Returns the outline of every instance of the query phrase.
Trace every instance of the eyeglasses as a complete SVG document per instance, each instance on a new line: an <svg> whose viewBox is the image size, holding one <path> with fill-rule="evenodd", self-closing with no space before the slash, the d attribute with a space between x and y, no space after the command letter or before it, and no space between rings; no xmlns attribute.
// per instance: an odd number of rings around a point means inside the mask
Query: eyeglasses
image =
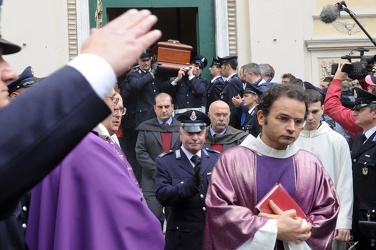
<svg viewBox="0 0 376 250"><path fill-rule="evenodd" d="M121 115L125 115L126 113L126 108L122 107L118 107L120 108L114 110L113 114L116 115L120 112Z"/></svg>
<svg viewBox="0 0 376 250"><path fill-rule="evenodd" d="M284 115L275 115L275 117L279 123L286 125L286 126L293 121L295 127L299 128L300 129L304 127L305 123L304 119L300 118L292 118L288 116Z"/></svg>
<svg viewBox="0 0 376 250"><path fill-rule="evenodd" d="M116 106L118 103L119 102L119 98L117 97L118 98L114 97L117 95L112 95L114 96L106 96L106 98L110 99L112 101L114 106Z"/></svg>

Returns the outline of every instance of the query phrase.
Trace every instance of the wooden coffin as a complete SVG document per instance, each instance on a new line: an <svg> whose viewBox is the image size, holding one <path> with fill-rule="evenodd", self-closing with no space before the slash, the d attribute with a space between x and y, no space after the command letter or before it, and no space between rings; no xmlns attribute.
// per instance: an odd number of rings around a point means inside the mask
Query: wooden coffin
<svg viewBox="0 0 376 250"><path fill-rule="evenodd" d="M162 64L158 68L165 69L174 70L178 70L183 67L185 67L190 64L190 60L191 56L192 46L183 44L176 40L170 40L163 42L159 42L155 48L157 56L157 60Z"/></svg>

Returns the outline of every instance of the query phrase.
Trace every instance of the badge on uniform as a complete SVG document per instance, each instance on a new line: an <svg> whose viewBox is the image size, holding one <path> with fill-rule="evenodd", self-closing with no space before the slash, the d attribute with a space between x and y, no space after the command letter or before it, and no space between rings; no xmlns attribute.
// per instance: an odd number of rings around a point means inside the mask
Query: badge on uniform
<svg viewBox="0 0 376 250"><path fill-rule="evenodd" d="M368 167L365 165L362 169L362 173L363 175L367 175L368 173ZM365 162L365 164L366 164L366 163Z"/></svg>

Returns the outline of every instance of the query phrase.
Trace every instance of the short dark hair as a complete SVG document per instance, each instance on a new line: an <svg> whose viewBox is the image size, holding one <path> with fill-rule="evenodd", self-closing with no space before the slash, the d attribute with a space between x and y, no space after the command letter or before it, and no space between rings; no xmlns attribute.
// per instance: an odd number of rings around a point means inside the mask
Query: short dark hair
<svg viewBox="0 0 376 250"><path fill-rule="evenodd" d="M228 65L226 64L230 65L231 68L235 70L237 69L238 63L237 59L233 59L229 60L223 63L223 65Z"/></svg>
<svg viewBox="0 0 376 250"><path fill-rule="evenodd" d="M264 92L259 103L258 108L260 110L263 112L264 116L268 116L270 109L272 105L278 98L283 97L287 97L291 99L296 100L305 104L306 109L305 118L308 111L308 106L307 97L305 92L302 87L292 84L274 84Z"/></svg>
<svg viewBox="0 0 376 250"><path fill-rule="evenodd" d="M311 89L306 89L307 100L308 104L319 102L320 102L322 106L323 103L323 98L322 94L315 90Z"/></svg>

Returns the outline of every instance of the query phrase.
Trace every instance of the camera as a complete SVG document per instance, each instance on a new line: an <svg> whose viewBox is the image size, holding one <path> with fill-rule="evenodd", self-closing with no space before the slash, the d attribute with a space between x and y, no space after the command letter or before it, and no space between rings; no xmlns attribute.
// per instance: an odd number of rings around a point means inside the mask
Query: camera
<svg viewBox="0 0 376 250"><path fill-rule="evenodd" d="M368 74L372 74L373 72L374 63L376 60L376 55L370 56L364 56L364 52L368 52L369 50L370 49L362 48L357 48L356 51L360 52L359 56L346 55L341 57L341 59L346 59L352 64L347 64L343 65L342 70L342 72L346 72L351 79L361 79L365 78ZM333 76L336 72L338 68L338 63L333 63L331 69L331 73ZM361 59L357 62L354 62L350 61L353 59Z"/></svg>

